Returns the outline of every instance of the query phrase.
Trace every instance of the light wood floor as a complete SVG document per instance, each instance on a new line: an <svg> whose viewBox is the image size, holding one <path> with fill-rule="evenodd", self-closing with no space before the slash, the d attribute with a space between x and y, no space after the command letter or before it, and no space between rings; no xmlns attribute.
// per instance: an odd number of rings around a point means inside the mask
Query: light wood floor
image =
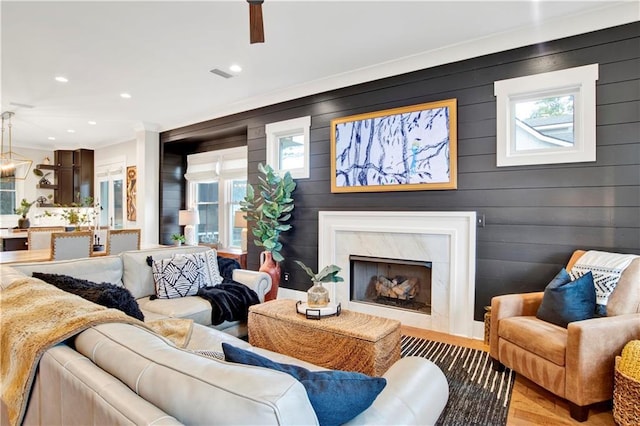
<svg viewBox="0 0 640 426"><path fill-rule="evenodd" d="M582 423L575 421L570 417L568 405L563 399L559 398L520 375L516 375L507 421L508 425L520 426L543 425L560 425L611 426L615 425L610 404L605 403L590 409L588 421ZM488 351L488 346L481 341L425 330L404 326L401 333L411 336Z"/></svg>

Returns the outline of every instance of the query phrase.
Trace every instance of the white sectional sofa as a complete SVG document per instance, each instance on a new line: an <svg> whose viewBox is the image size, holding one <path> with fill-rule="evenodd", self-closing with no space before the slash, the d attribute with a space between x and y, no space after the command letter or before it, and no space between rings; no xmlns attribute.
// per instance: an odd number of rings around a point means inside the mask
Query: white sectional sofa
<svg viewBox="0 0 640 426"><path fill-rule="evenodd" d="M206 305L198 300L169 308L162 300L149 300L153 285L146 259L148 255L158 258L180 252L200 250L196 247L170 250L149 250L123 253L119 256L73 261L17 265L13 267L2 267L2 289L16 280L22 280L33 271L64 274L99 282L122 283L136 296L147 319L171 316L195 319L188 346L180 349L163 337L139 325L117 322L94 325L74 337L46 350L40 360L22 425L164 425L183 424L206 425L318 425L319 421L304 386L291 375L266 368L233 363L203 355L197 351L221 352L223 342L256 353L276 362L298 365L313 371L324 369L290 357L254 347L224 331L240 331L238 324L217 329L207 326ZM447 379L437 366L424 358L408 357L398 360L384 375L386 386L369 407L346 424L355 425L430 425L436 422L448 399ZM235 270L234 279L256 289L261 299L270 288L270 281L257 272ZM8 424L6 407L3 403L0 410L0 424Z"/></svg>

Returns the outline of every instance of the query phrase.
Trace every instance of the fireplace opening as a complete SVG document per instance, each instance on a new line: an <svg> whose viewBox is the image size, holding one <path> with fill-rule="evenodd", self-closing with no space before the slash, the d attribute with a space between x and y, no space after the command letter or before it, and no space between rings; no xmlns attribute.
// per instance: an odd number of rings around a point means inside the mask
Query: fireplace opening
<svg viewBox="0 0 640 426"><path fill-rule="evenodd" d="M431 292L432 262L382 258L356 255L350 255L350 296L352 301L381 305L431 315Z"/></svg>

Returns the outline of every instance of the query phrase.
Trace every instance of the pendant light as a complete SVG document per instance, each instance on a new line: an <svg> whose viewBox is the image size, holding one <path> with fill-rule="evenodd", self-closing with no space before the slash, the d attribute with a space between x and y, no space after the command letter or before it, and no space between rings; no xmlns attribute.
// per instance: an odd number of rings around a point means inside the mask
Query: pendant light
<svg viewBox="0 0 640 426"><path fill-rule="evenodd" d="M12 151L12 124L11 119L15 112L6 111L1 114L2 124L2 131L0 145L0 180L4 181L19 180L25 180L32 165L32 161ZM8 150L5 150L4 141L6 129L8 132Z"/></svg>

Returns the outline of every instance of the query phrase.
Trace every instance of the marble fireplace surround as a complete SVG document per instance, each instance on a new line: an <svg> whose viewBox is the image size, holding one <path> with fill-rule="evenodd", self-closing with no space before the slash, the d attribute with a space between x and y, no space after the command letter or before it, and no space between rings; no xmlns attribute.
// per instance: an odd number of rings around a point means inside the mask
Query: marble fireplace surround
<svg viewBox="0 0 640 426"><path fill-rule="evenodd" d="M319 216L319 236L318 267L334 264L341 266L345 282L328 285L332 300L341 303L345 309L396 319L409 326L473 338L474 330L473 314L474 310L476 242L476 213L455 211L406 212L320 211ZM354 301L350 301L349 255L357 255L432 262L432 315Z"/></svg>

